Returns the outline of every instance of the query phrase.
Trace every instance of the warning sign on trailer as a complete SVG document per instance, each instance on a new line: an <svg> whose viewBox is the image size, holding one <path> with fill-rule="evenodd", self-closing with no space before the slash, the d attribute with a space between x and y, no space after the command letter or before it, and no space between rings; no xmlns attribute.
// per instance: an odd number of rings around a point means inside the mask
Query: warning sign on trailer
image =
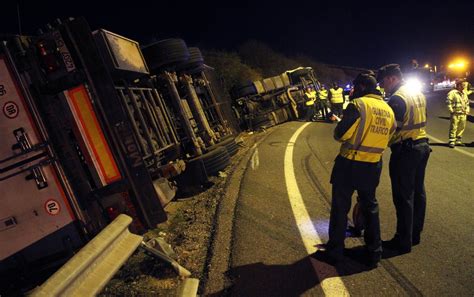
<svg viewBox="0 0 474 297"><path fill-rule="evenodd" d="M49 215L56 215L60 213L61 208L59 202L53 199L50 199L46 201L44 206L46 211Z"/></svg>

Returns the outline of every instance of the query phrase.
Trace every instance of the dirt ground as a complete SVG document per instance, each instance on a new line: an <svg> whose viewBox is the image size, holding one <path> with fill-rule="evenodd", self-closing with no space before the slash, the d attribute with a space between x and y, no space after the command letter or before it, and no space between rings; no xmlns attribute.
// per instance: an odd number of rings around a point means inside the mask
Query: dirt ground
<svg viewBox="0 0 474 297"><path fill-rule="evenodd" d="M177 198L164 208L168 214L168 221L149 231L145 234L145 238L161 237L170 244L176 253L178 263L191 272L191 277L199 279L200 283L198 295L202 293L207 278L209 257L208 252L212 242L212 238L215 228L215 218L217 207L224 196L229 179L235 167L258 137L258 134L249 135L248 133L243 133L237 138L240 145L239 152L233 157L230 165L218 175L210 178L211 186L196 195L185 199ZM136 251L103 290L100 296L171 296L176 294L176 290L182 280L173 269L162 261L147 254L140 249Z"/></svg>

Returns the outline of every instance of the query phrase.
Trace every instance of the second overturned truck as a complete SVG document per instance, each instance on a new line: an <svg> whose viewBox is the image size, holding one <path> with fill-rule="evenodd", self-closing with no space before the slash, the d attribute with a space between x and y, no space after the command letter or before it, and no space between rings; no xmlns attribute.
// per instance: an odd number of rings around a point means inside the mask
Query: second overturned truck
<svg viewBox="0 0 474 297"><path fill-rule="evenodd" d="M235 104L234 109L241 122L241 126L245 129L251 130L268 127L288 121L300 118L304 112L303 110L305 100L304 91L307 87L311 87L315 90L319 90L320 84L315 76L314 71L311 67L300 67L295 69L286 71L279 75L248 83L234 89L232 93Z"/></svg>

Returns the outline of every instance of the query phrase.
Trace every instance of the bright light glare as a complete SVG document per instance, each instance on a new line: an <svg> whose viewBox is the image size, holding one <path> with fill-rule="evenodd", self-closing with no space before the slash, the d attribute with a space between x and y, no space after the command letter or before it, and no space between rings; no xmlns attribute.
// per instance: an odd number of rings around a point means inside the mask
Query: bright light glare
<svg viewBox="0 0 474 297"><path fill-rule="evenodd" d="M429 64L426 64L425 63L424 68L429 68L430 67Z"/></svg>
<svg viewBox="0 0 474 297"><path fill-rule="evenodd" d="M406 80L405 85L409 91L409 92L414 93L420 92L422 89L422 83L416 78L410 78Z"/></svg>
<svg viewBox="0 0 474 297"><path fill-rule="evenodd" d="M454 69L453 68L459 69L463 69L467 66L467 62L463 60L457 60L456 62L452 63L451 62L448 66L448 68Z"/></svg>

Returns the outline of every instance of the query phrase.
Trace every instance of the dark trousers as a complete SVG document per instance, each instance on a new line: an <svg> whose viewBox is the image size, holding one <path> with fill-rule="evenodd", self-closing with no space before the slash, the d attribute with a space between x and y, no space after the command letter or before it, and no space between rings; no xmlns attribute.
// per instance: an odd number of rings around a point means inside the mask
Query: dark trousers
<svg viewBox="0 0 474 297"><path fill-rule="evenodd" d="M332 106L332 112L339 117L341 117L343 112L343 103L333 103L331 104Z"/></svg>
<svg viewBox="0 0 474 297"><path fill-rule="evenodd" d="M426 194L424 184L425 171L430 153L430 148L427 142L416 143L410 142L393 145L390 160L389 168L392 187L393 201L396 210L397 222L397 227L395 237L398 241L400 246L404 248L411 248L413 240L419 241L424 224L426 205Z"/></svg>
<svg viewBox="0 0 474 297"><path fill-rule="evenodd" d="M328 110L329 106L327 98L322 100L320 98L317 102L318 106L318 108L321 112L322 116L323 119L327 119L328 113L329 113Z"/></svg>
<svg viewBox="0 0 474 297"><path fill-rule="evenodd" d="M314 104L310 106L306 106L305 121L312 121L316 113L316 107Z"/></svg>
<svg viewBox="0 0 474 297"><path fill-rule="evenodd" d="M337 184L333 184L332 191L332 200L330 218L328 248L337 253L342 253L344 248L344 242L347 225L347 216L351 207L352 195L356 189L359 196L361 209L366 220L366 228L364 234L364 239L369 252L382 252L380 233L379 209L375 194L375 188L371 190L358 190L351 186Z"/></svg>

